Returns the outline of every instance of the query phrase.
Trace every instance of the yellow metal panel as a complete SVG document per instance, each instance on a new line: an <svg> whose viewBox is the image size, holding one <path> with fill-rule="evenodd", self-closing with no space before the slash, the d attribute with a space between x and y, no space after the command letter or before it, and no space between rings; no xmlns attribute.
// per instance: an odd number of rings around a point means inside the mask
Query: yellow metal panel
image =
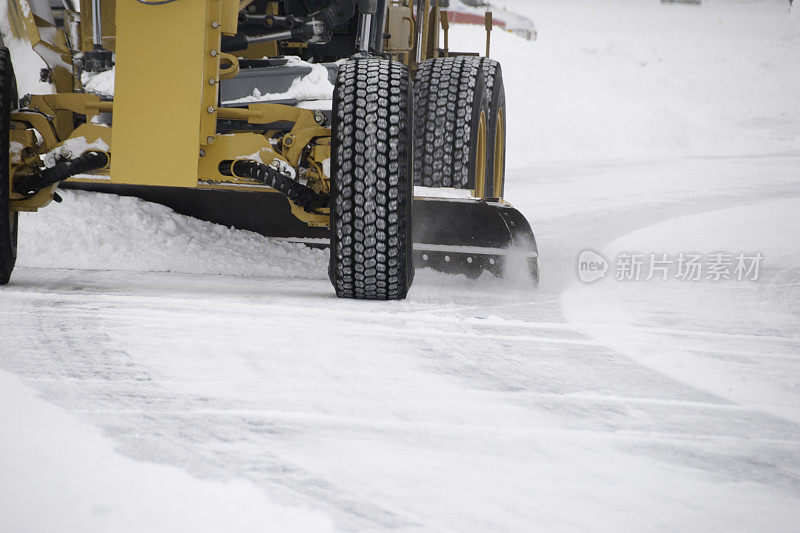
<svg viewBox="0 0 800 533"><path fill-rule="evenodd" d="M196 186L201 140L213 135L216 121L215 113L209 113L207 108L216 102L219 60L210 54L211 49L218 50L220 35L218 20L221 0L190 0L150 6L133 0L117 3L116 84L114 107L114 140L112 181L118 183L191 187Z"/></svg>
<svg viewBox="0 0 800 533"><path fill-rule="evenodd" d="M203 75L200 122L199 139L200 144L209 144L213 142L216 134L216 107L218 100L218 90L220 78L220 63L221 57L220 50L222 31L222 26L219 22L222 16L223 0L206 0L207 10L205 29L206 29L206 40L203 52L205 74Z"/></svg>
<svg viewBox="0 0 800 533"><path fill-rule="evenodd" d="M222 0L222 13L221 17L222 21L222 33L231 35L236 33L238 26L239 0Z"/></svg>

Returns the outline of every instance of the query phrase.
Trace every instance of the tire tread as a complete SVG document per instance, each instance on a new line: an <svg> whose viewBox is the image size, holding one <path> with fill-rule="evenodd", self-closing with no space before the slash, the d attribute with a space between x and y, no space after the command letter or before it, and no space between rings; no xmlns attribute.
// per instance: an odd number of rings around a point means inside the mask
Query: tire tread
<svg viewBox="0 0 800 533"><path fill-rule="evenodd" d="M411 253L411 197L410 83L407 66L386 60L360 59L347 62L340 67L334 95L334 119L332 144L333 176L331 215L331 253L330 276L338 297L385 300L405 298L413 277Z"/></svg>

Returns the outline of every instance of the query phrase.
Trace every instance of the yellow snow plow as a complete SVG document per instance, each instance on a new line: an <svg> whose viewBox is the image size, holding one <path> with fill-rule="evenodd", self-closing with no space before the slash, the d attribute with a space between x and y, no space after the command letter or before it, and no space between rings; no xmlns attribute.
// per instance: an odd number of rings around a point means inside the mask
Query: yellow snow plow
<svg viewBox="0 0 800 533"><path fill-rule="evenodd" d="M58 186L135 196L166 205L180 213L272 236L330 248L329 275L338 296L365 299L401 299L406 296L417 266L475 276L486 270L502 276L511 256L525 260L533 284L538 280L538 254L531 227L522 215L503 200L506 108L500 64L480 56L454 53L447 48L447 17L435 0L60 0L9 0L10 39L25 41L46 62L40 77L54 86L54 94L17 94L10 53L0 48L3 134L1 152L9 156L0 184L0 284L7 283L15 263L18 211L34 211L58 199Z"/></svg>

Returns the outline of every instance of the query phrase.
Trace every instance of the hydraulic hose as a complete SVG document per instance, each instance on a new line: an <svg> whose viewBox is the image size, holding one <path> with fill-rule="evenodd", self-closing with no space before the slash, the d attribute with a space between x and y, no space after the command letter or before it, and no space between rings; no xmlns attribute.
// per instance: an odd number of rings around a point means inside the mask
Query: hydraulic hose
<svg viewBox="0 0 800 533"><path fill-rule="evenodd" d="M57 162L53 167L49 167L27 176L15 187L15 191L21 194L32 195L44 188L67 179L72 176L104 168L109 164L109 157L106 152L96 151L89 151L73 159Z"/></svg>
<svg viewBox="0 0 800 533"><path fill-rule="evenodd" d="M223 161L220 165L220 173L252 179L275 189L284 195L295 204L309 212L328 205L328 199L324 196L317 193L312 189L297 182L289 175L274 167L250 160L237 160L233 161Z"/></svg>
<svg viewBox="0 0 800 533"><path fill-rule="evenodd" d="M249 45L266 42L271 42L283 40L312 40L319 35L322 35L322 29L321 24L315 20L303 25L261 35L248 35L244 33L240 33L230 36L223 36L221 43L221 51L225 53L229 53L247 49Z"/></svg>
<svg viewBox="0 0 800 533"><path fill-rule="evenodd" d="M244 50L251 44L284 40L295 40L306 41L316 44L323 44L329 41L332 31L354 17L356 9L355 0L334 0L330 5L312 14L307 19L296 19L291 16L292 22L288 24L289 17L265 17L264 22L270 20L287 26L285 30L258 35L249 35L243 32L239 32L231 36L223 36L221 50L227 53ZM374 10L377 0L359 0L364 9L370 9ZM256 20L245 15L243 19L246 23L251 20Z"/></svg>

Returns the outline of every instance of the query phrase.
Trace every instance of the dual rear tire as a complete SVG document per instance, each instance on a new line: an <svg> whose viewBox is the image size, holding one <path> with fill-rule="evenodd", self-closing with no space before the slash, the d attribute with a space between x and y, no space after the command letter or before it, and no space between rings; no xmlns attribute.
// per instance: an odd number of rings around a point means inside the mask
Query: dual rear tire
<svg viewBox="0 0 800 533"><path fill-rule="evenodd" d="M420 65L413 88L406 65L385 60L370 58L351 60L340 67L334 93L332 138L331 241L329 276L338 297L380 300L405 299L413 280L412 213L413 185L472 189L479 198L499 198L503 196L505 156L505 97L500 63L484 58L460 57L427 60Z"/></svg>
<svg viewBox="0 0 800 533"><path fill-rule="evenodd" d="M506 107L501 65L492 59L473 57L454 57L427 60L420 64L414 85L414 173L416 185L435 188L448 187L473 190L475 196L482 198L501 198L504 192Z"/></svg>

